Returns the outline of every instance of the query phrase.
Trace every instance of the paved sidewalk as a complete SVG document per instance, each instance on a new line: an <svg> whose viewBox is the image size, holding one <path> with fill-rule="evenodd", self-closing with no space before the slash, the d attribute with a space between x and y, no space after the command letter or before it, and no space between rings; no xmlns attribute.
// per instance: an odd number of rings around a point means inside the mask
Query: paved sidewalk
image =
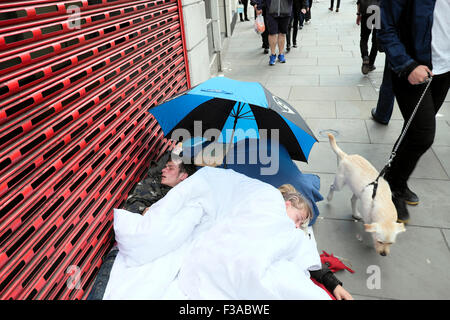
<svg viewBox="0 0 450 320"><path fill-rule="evenodd" d="M330 149L326 133L334 131L340 147L348 153L357 153L368 159L379 170L383 167L398 136L403 122L396 105L389 126L379 125L370 119L370 109L376 105L384 63L384 54L379 54L376 61L376 70L367 76L362 75L359 48L359 28L356 24L356 1L342 0L339 13L328 11L329 1L322 0L313 4L311 23L299 31L297 42L299 46L286 55L287 63L268 66L269 56L262 53L260 36L253 31L253 22L237 22L233 37L228 42L223 54L224 76L237 80L259 81L274 93L290 102L306 120L320 142L313 147L308 164L298 162L299 168L304 172L319 174L321 181L321 193L326 197L336 169L336 156ZM375 253L370 236L363 231L362 223L352 220L350 202L351 194L348 189L336 193L332 202L328 204L326 200L318 203L321 214L314 227L319 251L324 250L344 259L355 272L340 271L336 274L356 299L450 299L450 105L450 94L438 114L436 139L431 150L424 155L410 179L410 187L420 195L421 204L410 208L411 219L406 232L399 234L390 256L383 257ZM379 270L379 283L373 280Z"/></svg>

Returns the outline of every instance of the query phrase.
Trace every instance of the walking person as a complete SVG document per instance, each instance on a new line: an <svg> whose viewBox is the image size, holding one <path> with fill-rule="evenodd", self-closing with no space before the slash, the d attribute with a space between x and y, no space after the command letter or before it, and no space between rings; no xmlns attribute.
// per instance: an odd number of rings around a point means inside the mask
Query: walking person
<svg viewBox="0 0 450 320"><path fill-rule="evenodd" d="M267 12L265 4L260 5L262 8L259 14L262 14L264 20L265 28L264 32L261 34L262 42L262 47L264 50L264 54L268 54L269 52L269 44L268 35L269 35L267 22L266 18L266 14ZM257 10L258 0L250 0L250 4L254 7L255 11L255 20L258 13L258 8Z"/></svg>
<svg viewBox="0 0 450 320"><path fill-rule="evenodd" d="M261 12L263 4L266 6L267 13L266 18L269 31L269 45L271 54L269 60L269 65L274 66L277 60L281 63L285 63L286 61L284 51L285 50L286 36L290 17L292 12L293 0L257 0L258 3L257 8L257 15ZM278 46L278 55L277 57L276 50Z"/></svg>
<svg viewBox="0 0 450 320"><path fill-rule="evenodd" d="M433 144L436 128L436 115L443 103L450 87L450 18L450 1L440 0L382 0L381 5L381 28L378 32L379 41L386 53L391 71L393 90L403 117L406 125L423 94L423 99L400 145L385 176L391 188L393 201L396 207L399 221L406 223L409 219L409 213L405 204L415 205L419 203L419 197L409 189L407 183L420 158ZM433 77L428 90L424 93L429 77Z"/></svg>
<svg viewBox="0 0 450 320"><path fill-rule="evenodd" d="M332 11L333 11L334 4L334 0L331 0L330 5L330 6L329 10ZM336 12L339 12L340 2L340 0L337 0L336 7Z"/></svg>
<svg viewBox="0 0 450 320"><path fill-rule="evenodd" d="M311 22L311 10L313 2L312 0L307 0L307 5L308 3L306 10L307 11L304 15L304 18L305 24L310 24Z"/></svg>
<svg viewBox="0 0 450 320"><path fill-rule="evenodd" d="M371 10L371 6L379 6L379 0L357 0L357 17L356 24L361 26L360 37L360 49L362 60L363 60L361 69L363 74L369 74L367 73L376 69L374 65L378 50L377 45L376 35L377 31L375 27L376 16L374 19L373 15L378 11ZM371 49L369 55L368 46L368 41L371 34Z"/></svg>
<svg viewBox="0 0 450 320"><path fill-rule="evenodd" d="M292 35L292 45L295 49L297 46L297 36L299 27L299 23L303 27L304 14L306 14L306 9L308 5L308 0L293 0L293 7L292 14L288 26L286 37L286 52L290 52L291 42L291 33ZM292 33L290 32L292 27Z"/></svg>
<svg viewBox="0 0 450 320"><path fill-rule="evenodd" d="M248 18L247 12L248 0L239 0L239 3L243 5L243 14L241 13L239 13L240 17L240 21L242 22L247 21L251 21ZM244 13L244 18L246 19L243 19L243 15Z"/></svg>
<svg viewBox="0 0 450 320"><path fill-rule="evenodd" d="M383 125L387 125L391 118L393 110L395 100L395 96L392 87L392 81L391 72L388 61L386 56L385 63L382 81L379 92L379 98L378 96L377 106L371 110L371 115L374 121L378 123Z"/></svg>

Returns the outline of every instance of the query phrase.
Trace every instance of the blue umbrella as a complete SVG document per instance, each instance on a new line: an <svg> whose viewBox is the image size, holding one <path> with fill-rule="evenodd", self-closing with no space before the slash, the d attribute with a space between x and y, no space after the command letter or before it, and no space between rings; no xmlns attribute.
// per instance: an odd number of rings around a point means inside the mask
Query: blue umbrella
<svg viewBox="0 0 450 320"><path fill-rule="evenodd" d="M176 129L186 129L192 137L204 134L209 129L219 129L222 133L219 138L218 142L235 142L247 138L259 138L259 130L266 129L269 138L271 138L272 130L278 130L280 143L284 145L293 160L307 161L311 148L317 140L311 130L301 116L287 102L271 93L258 82L246 82L229 79L225 77L216 77L204 82L185 93L149 110L158 122L165 136L169 138ZM201 121L201 132L195 125L195 121ZM231 130L231 139L227 140L223 137L227 137ZM239 129L246 134L237 134Z"/></svg>

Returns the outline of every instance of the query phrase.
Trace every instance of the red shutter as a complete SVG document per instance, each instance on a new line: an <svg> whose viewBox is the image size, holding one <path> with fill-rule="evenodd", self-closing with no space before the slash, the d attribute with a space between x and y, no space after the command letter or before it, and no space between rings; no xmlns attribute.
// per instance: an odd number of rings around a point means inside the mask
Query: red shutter
<svg viewBox="0 0 450 320"><path fill-rule="evenodd" d="M150 162L172 145L163 137L159 126L146 110L170 97L188 89L186 54L183 42L183 27L179 0L134 1L126 0L77 0L68 1L28 0L30 1L0 3L0 299L82 299L86 297L103 259L113 242L112 209L121 206L134 184L142 178Z"/></svg>

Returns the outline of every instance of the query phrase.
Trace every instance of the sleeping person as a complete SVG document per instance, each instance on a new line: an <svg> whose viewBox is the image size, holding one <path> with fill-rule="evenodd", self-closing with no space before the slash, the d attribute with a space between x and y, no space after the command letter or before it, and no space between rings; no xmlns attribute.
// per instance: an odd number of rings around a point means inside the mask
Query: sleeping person
<svg viewBox="0 0 450 320"><path fill-rule="evenodd" d="M252 273L247 273L246 289L237 290L243 283L222 283L227 289L197 286L198 277L210 277L212 273L225 278L231 275L243 274L232 269L217 271L212 263L212 270L205 270L198 266L201 260L210 263L214 260L225 262L214 265L233 267L232 259L222 261L227 255L217 255L226 245L226 239L233 235L240 243L253 234L255 240L271 239L277 242L275 229L271 225L272 220L282 220L275 213L267 211L269 207L265 199L260 197L265 192L274 195L272 186L230 170L210 168L203 168L190 178L180 167L180 163L171 159L163 170L161 182L170 182L173 177L177 181L167 195L148 210L145 216L131 214L124 210L116 210L114 227L119 248L119 254L113 266L104 299L158 299L162 298L217 299L245 299L259 297L274 298L318 298L317 294L291 296L273 289L270 284L264 284L264 279ZM311 212L308 202L290 186L280 199L286 196L282 212L294 221L297 227L307 231ZM343 288L332 272L316 263L318 255L314 239L308 250L315 251L315 271L309 270L311 276L323 284L339 299L351 299L350 295ZM249 259L262 259L261 255L252 256L255 250L248 251L251 246L244 246ZM280 248L273 247L273 254L285 246L292 247L289 242L279 241ZM251 220L257 217L263 223L251 230ZM229 231L230 224L237 227L239 221L243 224L234 231ZM273 273L269 276L269 283L274 281L278 276ZM239 195L245 188L247 184L249 193L245 196ZM266 219L261 219L262 208L267 212ZM279 225L279 232L286 227L284 222ZM222 238L215 233L224 228ZM266 262L274 270L274 266L270 259ZM171 294L171 288L177 288L177 294ZM220 291L228 291L226 295L216 295ZM276 211L280 212L280 205L275 205ZM287 260L283 262L285 267L289 265ZM232 249L231 258L237 250ZM299 237L291 234L299 242ZM208 279L215 283L217 279ZM290 255L291 261L296 258ZM305 276L302 281L306 283Z"/></svg>

